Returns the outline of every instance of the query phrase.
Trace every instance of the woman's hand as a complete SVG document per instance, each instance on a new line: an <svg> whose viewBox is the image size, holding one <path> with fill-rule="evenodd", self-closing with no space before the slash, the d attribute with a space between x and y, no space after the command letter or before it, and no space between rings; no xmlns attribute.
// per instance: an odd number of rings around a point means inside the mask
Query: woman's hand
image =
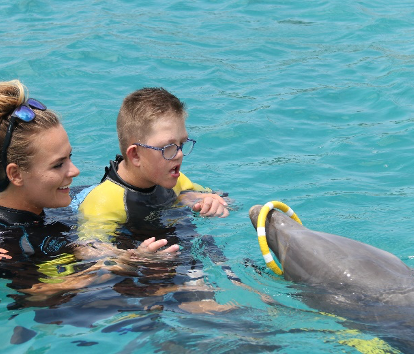
<svg viewBox="0 0 414 354"><path fill-rule="evenodd" d="M10 259L13 258L9 255L5 253L8 253L8 251L4 249L0 248L0 260L3 259Z"/></svg>

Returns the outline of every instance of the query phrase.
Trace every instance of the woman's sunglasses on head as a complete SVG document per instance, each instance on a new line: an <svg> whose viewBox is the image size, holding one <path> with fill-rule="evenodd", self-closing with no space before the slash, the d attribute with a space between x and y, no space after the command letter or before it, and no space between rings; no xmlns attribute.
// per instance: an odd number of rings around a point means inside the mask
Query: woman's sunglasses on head
<svg viewBox="0 0 414 354"><path fill-rule="evenodd" d="M15 125L16 118L24 122L30 122L37 116L33 109L44 111L48 108L44 104L30 97L27 101L15 109L11 115L9 124L4 140L1 158L1 161L4 171L6 171L7 163L7 151L10 144L12 135ZM6 173L6 176L4 180L0 182L0 191L2 191L6 188L9 183Z"/></svg>

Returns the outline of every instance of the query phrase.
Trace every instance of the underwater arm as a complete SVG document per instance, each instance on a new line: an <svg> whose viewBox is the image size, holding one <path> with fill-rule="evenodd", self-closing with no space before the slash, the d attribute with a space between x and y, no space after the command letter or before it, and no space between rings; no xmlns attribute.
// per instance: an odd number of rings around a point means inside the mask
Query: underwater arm
<svg viewBox="0 0 414 354"><path fill-rule="evenodd" d="M74 248L73 252L77 259L86 260L95 260L105 258L110 258L116 261L138 261L143 258L146 259L152 255L157 255L158 260L161 254L169 258L177 255L179 250L179 245L175 244L165 249L160 250L167 245L168 241L166 239L156 240L154 236L142 242L136 249L129 249L127 250L119 249L109 242L102 242L98 240L90 241L86 243L79 243L73 244Z"/></svg>
<svg viewBox="0 0 414 354"><path fill-rule="evenodd" d="M165 249L161 250L168 242L164 239L156 241L154 237L144 241L137 249L122 250L109 243L105 243L97 241L84 244L73 244L73 255L79 260L92 260L97 262L85 270L67 275L55 282L43 282L35 284L29 289L22 289L18 291L31 295L29 300L34 301L44 300L50 297L59 295L65 292L79 290L91 285L100 284L109 280L117 274L126 274L135 270L130 264L144 260L147 261L153 256L158 260L167 258L171 258L178 254L179 246L173 245Z"/></svg>

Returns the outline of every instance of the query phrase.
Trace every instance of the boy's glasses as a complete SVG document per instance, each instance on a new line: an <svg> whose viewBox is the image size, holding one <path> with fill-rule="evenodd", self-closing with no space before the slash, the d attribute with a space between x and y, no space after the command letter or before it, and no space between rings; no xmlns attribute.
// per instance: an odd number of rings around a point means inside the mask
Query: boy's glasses
<svg viewBox="0 0 414 354"><path fill-rule="evenodd" d="M35 112L32 109L36 109L44 111L48 108L44 104L30 97L26 102L21 105L14 110L11 116L9 124L4 140L2 152L2 165L5 171L7 166L7 151L11 141L12 133L14 129L16 119L20 119L24 122L29 122L33 120L36 116ZM0 185L0 191L5 189L4 184L7 188L8 182L7 175L5 179Z"/></svg>
<svg viewBox="0 0 414 354"><path fill-rule="evenodd" d="M175 144L169 144L161 148L147 145L138 143L133 144L135 145L150 149L162 151L162 155L164 159L169 160L173 159L177 154L180 149L185 157L186 156L190 154L193 149L194 145L196 141L192 139L187 139L186 141L180 144L180 146L179 146Z"/></svg>

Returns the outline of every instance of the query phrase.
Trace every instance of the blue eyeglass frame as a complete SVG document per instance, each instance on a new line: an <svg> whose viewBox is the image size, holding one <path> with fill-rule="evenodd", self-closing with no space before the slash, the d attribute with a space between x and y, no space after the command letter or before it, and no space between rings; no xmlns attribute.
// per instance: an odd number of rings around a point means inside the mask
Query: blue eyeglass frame
<svg viewBox="0 0 414 354"><path fill-rule="evenodd" d="M162 155L165 160L172 160L177 154L180 149L182 151L184 156L188 156L192 151L196 142L195 140L191 139L187 139L186 141L180 144L180 146L177 145L173 143L171 144L165 145L165 146L161 148L148 145L139 143L134 143L134 145L159 151L162 151ZM176 151L174 155L170 158L166 158L164 155L164 150L171 146L176 146ZM192 146L190 151L186 154L184 154L183 149L184 144L188 142L192 142Z"/></svg>
<svg viewBox="0 0 414 354"><path fill-rule="evenodd" d="M1 161L3 168L5 172L5 178L0 184L0 191L2 191L8 186L9 182L6 171L7 165L7 151L10 144L12 135L15 125L16 119L19 119L24 122L30 122L36 117L36 113L32 109L36 109L44 111L48 108L44 104L37 100L30 97L27 101L22 104L15 109L11 115L7 131L4 140L2 152L1 157Z"/></svg>

